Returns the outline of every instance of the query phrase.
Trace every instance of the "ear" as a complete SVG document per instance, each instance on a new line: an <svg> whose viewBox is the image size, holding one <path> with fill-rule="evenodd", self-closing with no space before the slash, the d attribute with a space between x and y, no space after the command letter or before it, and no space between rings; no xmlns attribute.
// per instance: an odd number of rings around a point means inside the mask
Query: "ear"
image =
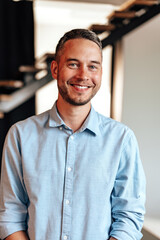
<svg viewBox="0 0 160 240"><path fill-rule="evenodd" d="M56 61L54 59L51 63L51 69L52 77L55 79L57 79L58 67L58 65Z"/></svg>

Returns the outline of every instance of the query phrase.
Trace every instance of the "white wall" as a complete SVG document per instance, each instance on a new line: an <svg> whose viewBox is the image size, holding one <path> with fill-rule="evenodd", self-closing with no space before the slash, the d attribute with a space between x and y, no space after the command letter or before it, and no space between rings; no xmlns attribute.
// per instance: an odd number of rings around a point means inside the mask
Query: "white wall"
<svg viewBox="0 0 160 240"><path fill-rule="evenodd" d="M160 16L158 15L135 30L126 36L123 41L124 47L124 85L123 104L122 121L131 127L134 131L137 137L139 143L141 155L145 171L147 182L147 201L146 205L147 209L147 216L150 216L160 218Z"/></svg>

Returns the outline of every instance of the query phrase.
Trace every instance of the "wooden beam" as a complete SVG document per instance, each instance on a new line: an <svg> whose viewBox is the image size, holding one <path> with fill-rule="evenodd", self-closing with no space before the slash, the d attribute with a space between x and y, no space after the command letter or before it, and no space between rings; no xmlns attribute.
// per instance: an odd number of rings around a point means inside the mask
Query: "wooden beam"
<svg viewBox="0 0 160 240"><path fill-rule="evenodd" d="M0 112L7 113L11 111L22 104L26 102L26 101L34 96L37 90L38 90L45 85L53 80L51 73L48 74L48 75L44 77L39 80L35 80L29 84L28 84L16 91L8 95L6 94L0 94Z"/></svg>
<svg viewBox="0 0 160 240"><path fill-rule="evenodd" d="M133 19L126 25L122 25L122 27L118 28L111 32L111 34L102 40L102 46L103 48L107 46L108 45L113 45L114 43L125 35L127 34L147 21L158 14L160 14L160 4L158 5L157 5L150 7L148 11L139 17Z"/></svg>

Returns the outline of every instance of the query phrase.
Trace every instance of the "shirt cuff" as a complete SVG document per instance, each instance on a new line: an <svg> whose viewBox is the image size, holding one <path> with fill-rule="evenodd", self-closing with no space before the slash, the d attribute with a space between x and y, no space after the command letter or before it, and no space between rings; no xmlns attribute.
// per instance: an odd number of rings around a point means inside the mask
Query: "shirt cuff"
<svg viewBox="0 0 160 240"><path fill-rule="evenodd" d="M4 224L8 226L0 226L0 239L4 239L10 235L16 232L21 231L26 231L26 225L24 224L10 224L6 223Z"/></svg>
<svg viewBox="0 0 160 240"><path fill-rule="evenodd" d="M135 228L129 226L125 224L120 223L116 223L112 229L110 233L110 237L113 237L119 240L125 240L123 239L132 240L140 240L143 236L143 235L140 231Z"/></svg>

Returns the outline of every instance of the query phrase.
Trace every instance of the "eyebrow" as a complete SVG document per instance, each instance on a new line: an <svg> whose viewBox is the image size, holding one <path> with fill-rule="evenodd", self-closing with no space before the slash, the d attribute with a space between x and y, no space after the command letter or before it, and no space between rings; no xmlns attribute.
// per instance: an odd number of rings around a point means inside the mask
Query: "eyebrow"
<svg viewBox="0 0 160 240"><path fill-rule="evenodd" d="M67 62L73 61L77 61L78 63L78 59L70 58L69 59L68 57Z"/></svg>
<svg viewBox="0 0 160 240"><path fill-rule="evenodd" d="M91 63L95 63L96 64L101 65L101 62L97 61L93 61L95 60L91 61Z"/></svg>
<svg viewBox="0 0 160 240"><path fill-rule="evenodd" d="M68 62L72 61L79 62L79 60L74 58L68 58L67 61ZM95 60L91 60L90 62L98 65L102 65L101 64L100 62Z"/></svg>

